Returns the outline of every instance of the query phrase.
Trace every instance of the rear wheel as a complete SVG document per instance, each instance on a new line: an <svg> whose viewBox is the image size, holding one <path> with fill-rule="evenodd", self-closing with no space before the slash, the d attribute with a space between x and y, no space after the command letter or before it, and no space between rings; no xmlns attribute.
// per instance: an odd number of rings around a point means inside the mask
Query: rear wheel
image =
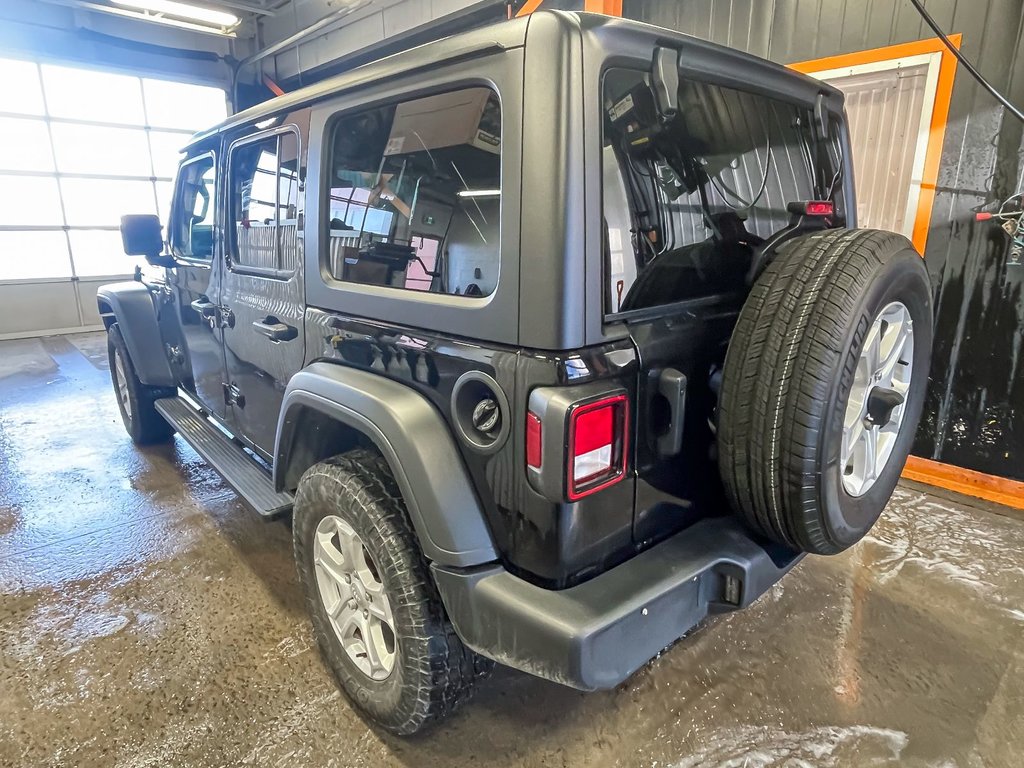
<svg viewBox="0 0 1024 768"><path fill-rule="evenodd" d="M133 442L142 445L165 442L174 434L174 430L154 408L155 399L173 394L173 390L144 385L137 375L117 323L108 328L108 359L111 378L123 423Z"/></svg>
<svg viewBox="0 0 1024 768"><path fill-rule="evenodd" d="M791 547L818 554L834 554L859 541L876 521L892 493L911 447L926 390L932 333L931 291L923 261L903 236L871 230L832 230L798 238L785 245L756 283L740 315L726 358L718 418L720 469L732 505L759 533Z"/></svg>
<svg viewBox="0 0 1024 768"><path fill-rule="evenodd" d="M470 696L475 679L489 671L493 664L463 646L448 620L411 526L398 488L383 457L362 448L314 465L300 479L294 505L293 536L297 566L318 643L325 659L351 701L375 722L396 734L409 735L444 716Z"/></svg>

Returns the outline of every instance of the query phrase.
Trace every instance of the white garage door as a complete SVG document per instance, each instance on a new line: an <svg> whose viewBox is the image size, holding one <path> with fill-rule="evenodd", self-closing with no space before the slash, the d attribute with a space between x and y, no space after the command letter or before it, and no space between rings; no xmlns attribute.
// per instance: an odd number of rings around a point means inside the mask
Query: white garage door
<svg viewBox="0 0 1024 768"><path fill-rule="evenodd" d="M101 283L131 274L136 263L122 253L118 229L119 217L127 213L156 213L166 221L173 177L180 150L194 131L210 126L226 117L225 92L218 88L38 62L0 59L0 82L6 83L0 103L0 338L92 326L99 322L95 307L95 289Z"/></svg>
<svg viewBox="0 0 1024 768"><path fill-rule="evenodd" d="M935 53L809 74L832 84L844 92L851 133L858 207L859 226L891 230L912 237L920 194L941 56Z"/></svg>

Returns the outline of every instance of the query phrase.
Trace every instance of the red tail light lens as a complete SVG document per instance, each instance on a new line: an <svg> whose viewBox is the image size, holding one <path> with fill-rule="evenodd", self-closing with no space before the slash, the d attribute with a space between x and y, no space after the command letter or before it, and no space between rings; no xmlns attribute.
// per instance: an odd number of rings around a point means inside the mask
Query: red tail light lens
<svg viewBox="0 0 1024 768"><path fill-rule="evenodd" d="M540 469L542 462L542 431L541 422L538 416L532 412L528 412L527 416L526 433L526 457L527 465L535 469Z"/></svg>
<svg viewBox="0 0 1024 768"><path fill-rule="evenodd" d="M832 202L828 201L810 201L805 204L805 214L811 216L832 216L834 213L834 206Z"/></svg>
<svg viewBox="0 0 1024 768"><path fill-rule="evenodd" d="M575 408L571 413L569 427L568 498L573 501L602 489L622 479L625 473L628 423L628 400L624 394L612 397Z"/></svg>

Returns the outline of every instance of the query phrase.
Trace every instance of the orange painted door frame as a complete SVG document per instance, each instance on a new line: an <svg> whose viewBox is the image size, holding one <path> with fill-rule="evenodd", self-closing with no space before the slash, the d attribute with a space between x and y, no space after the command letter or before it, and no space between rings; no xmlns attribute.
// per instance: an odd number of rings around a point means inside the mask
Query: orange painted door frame
<svg viewBox="0 0 1024 768"><path fill-rule="evenodd" d="M924 255L928 237L953 86L958 62L956 58L939 38L934 38L903 44L896 45L789 64L790 68L805 73L820 72L937 53L941 54L938 77L916 215L914 221L912 241L920 254ZM949 37L955 47L959 48L963 35L957 34Z"/></svg>
<svg viewBox="0 0 1024 768"><path fill-rule="evenodd" d="M587 12L599 13L612 16L622 16L622 0L583 0L583 10ZM516 14L517 17L527 15L537 10L541 7L543 0L527 0Z"/></svg>

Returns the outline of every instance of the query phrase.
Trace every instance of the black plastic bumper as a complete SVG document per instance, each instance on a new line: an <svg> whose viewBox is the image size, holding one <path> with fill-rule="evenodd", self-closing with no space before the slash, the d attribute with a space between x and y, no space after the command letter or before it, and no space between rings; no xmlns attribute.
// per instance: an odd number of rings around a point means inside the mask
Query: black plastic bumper
<svg viewBox="0 0 1024 768"><path fill-rule="evenodd" d="M470 648L507 666L586 691L615 687L709 614L746 607L802 559L799 554L782 550L770 553L731 518L716 518L701 522L581 585L558 591L543 589L507 572L500 564L464 570L433 566L434 575L450 618L459 636Z"/></svg>

